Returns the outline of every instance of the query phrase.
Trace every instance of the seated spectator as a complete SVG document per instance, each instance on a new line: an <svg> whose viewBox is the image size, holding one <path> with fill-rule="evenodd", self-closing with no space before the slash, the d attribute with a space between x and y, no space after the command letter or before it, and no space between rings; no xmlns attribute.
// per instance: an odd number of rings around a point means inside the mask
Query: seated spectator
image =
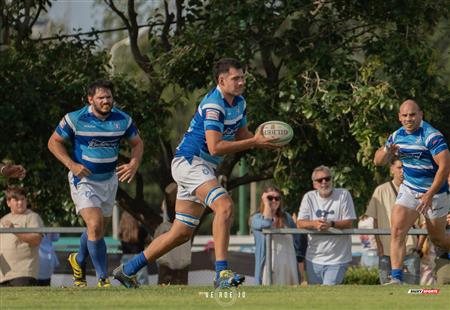
<svg viewBox="0 0 450 310"><path fill-rule="evenodd" d="M310 191L304 195L300 206L297 223L298 228L303 229L314 229L320 231L326 231L332 228L344 229L352 227L352 223L356 218L353 201L350 193L345 189L333 187L331 170L327 167L322 165L314 169L312 176L313 186L314 190ZM308 245L306 253L306 271L309 284L313 284L334 285L342 283L348 266L352 259L351 244L351 239L350 235L332 235L308 234Z"/></svg>
<svg viewBox="0 0 450 310"><path fill-rule="evenodd" d="M59 265L59 261L54 249L52 242L59 240L59 233L45 233L40 244L39 251L39 257L40 261L39 272L37 280L37 286L51 286L51 278L54 272L54 269Z"/></svg>
<svg viewBox="0 0 450 310"><path fill-rule="evenodd" d="M362 246L362 252L360 264L361 266L370 268L374 268L378 267L378 259L376 241L374 235L359 235ZM359 219L358 226L359 229L374 229L374 219L366 215L362 215Z"/></svg>
<svg viewBox="0 0 450 310"><path fill-rule="evenodd" d="M0 286L26 286L35 285L39 270L39 245L43 235L39 233L5 233L0 235ZM28 228L43 227L43 222L39 215L27 208L27 201L25 188L17 186L9 186L6 191L6 197L7 205L12 211L0 219L0 226L4 228Z"/></svg>
<svg viewBox="0 0 450 310"><path fill-rule="evenodd" d="M262 233L262 229L275 228L296 228L296 225L289 213L283 211L282 204L282 196L280 190L272 187L267 187L261 196L260 211L252 216L251 225L254 235L256 248L255 253L255 280L256 284L268 284L268 273L272 271L272 284L285 285L295 285L299 283L298 262L303 261L305 253L305 243L301 241L305 239L305 235L297 235L281 234L272 236L272 266L269 267L266 263L266 252L264 235Z"/></svg>

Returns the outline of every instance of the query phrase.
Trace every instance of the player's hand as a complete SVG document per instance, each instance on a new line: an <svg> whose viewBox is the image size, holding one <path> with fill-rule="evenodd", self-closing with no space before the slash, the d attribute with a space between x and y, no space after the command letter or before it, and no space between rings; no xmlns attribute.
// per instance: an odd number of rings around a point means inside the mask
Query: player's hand
<svg viewBox="0 0 450 310"><path fill-rule="evenodd" d="M73 175L81 179L90 175L92 172L87 168L83 165L78 163L72 162L74 163L69 164L69 168Z"/></svg>
<svg viewBox="0 0 450 310"><path fill-rule="evenodd" d="M430 209L432 206L432 200L433 196L427 193L426 193L419 195L415 198L419 199L420 203L419 204L416 208L417 211L422 214L425 214L429 208Z"/></svg>
<svg viewBox="0 0 450 310"><path fill-rule="evenodd" d="M389 144L384 147L385 152L392 156L398 156L399 148L399 146L395 144Z"/></svg>
<svg viewBox="0 0 450 310"><path fill-rule="evenodd" d="M255 133L255 138L254 136L256 143L256 147L268 149L278 149L282 147L282 146L272 143L273 142L277 140L277 138L267 138L263 136L262 132L262 128L260 128L260 130Z"/></svg>
<svg viewBox="0 0 450 310"><path fill-rule="evenodd" d="M24 167L20 165L16 165L6 164L2 169L2 175L7 177L14 178L23 179L26 175L26 171Z"/></svg>
<svg viewBox="0 0 450 310"><path fill-rule="evenodd" d="M137 171L138 167L139 166L137 162L133 160L131 160L128 164L124 164L117 167L116 170L120 182L125 182L130 183L133 179Z"/></svg>

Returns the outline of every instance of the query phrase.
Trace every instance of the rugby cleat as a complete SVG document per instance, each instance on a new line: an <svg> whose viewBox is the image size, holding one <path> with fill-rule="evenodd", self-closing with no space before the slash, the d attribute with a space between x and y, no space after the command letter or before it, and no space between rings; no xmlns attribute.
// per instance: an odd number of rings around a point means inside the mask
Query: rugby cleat
<svg viewBox="0 0 450 310"><path fill-rule="evenodd" d="M114 279L118 280L121 284L127 288L138 288L139 286L136 275L129 276L124 273L123 268L123 264L122 264L117 267L117 268L113 270L113 275Z"/></svg>
<svg viewBox="0 0 450 310"><path fill-rule="evenodd" d="M218 279L214 280L214 288L220 288L220 289L233 287L237 287L245 281L245 276L235 273L230 270L221 270Z"/></svg>
<svg viewBox="0 0 450 310"><path fill-rule="evenodd" d="M87 285L86 277L85 272L81 266L77 263L76 257L78 253L71 253L68 258L68 260L73 272L73 285L77 287L86 287Z"/></svg>
<svg viewBox="0 0 450 310"><path fill-rule="evenodd" d="M107 278L103 279L101 278L97 280L99 281L98 282L97 287L102 288L112 287L111 286L111 284L109 279Z"/></svg>
<svg viewBox="0 0 450 310"><path fill-rule="evenodd" d="M396 285L401 285L404 283L400 280L395 278L390 278L392 279L388 282L382 285L385 285L383 286Z"/></svg>

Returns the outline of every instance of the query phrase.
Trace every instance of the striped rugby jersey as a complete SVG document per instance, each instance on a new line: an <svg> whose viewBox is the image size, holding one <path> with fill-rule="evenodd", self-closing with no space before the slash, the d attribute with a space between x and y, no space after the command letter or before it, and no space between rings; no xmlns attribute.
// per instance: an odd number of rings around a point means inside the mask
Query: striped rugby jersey
<svg viewBox="0 0 450 310"><path fill-rule="evenodd" d="M78 163L82 164L93 173L86 178L96 181L101 181L111 178L115 172L118 160L119 148L120 142L122 138L131 139L137 135L137 129L130 116L119 109L113 108L109 116L104 120L98 119L92 112L92 106L85 106L84 108L67 114L63 117L56 129L56 133L65 139L70 139L73 146L73 160ZM75 185L80 180L76 177L74 177Z"/></svg>
<svg viewBox="0 0 450 310"><path fill-rule="evenodd" d="M205 134L206 130L213 130L222 133L222 139L229 141L234 140L237 130L247 125L246 112L246 100L241 96L234 97L234 101L232 107L227 103L218 86L209 92L203 99L198 107L187 131L177 148L175 157L184 157L191 163L194 156L199 157L214 165L220 164L223 156L214 156L210 154L207 146Z"/></svg>
<svg viewBox="0 0 450 310"><path fill-rule="evenodd" d="M386 146L394 144L399 145L399 157L403 164L404 184L413 190L424 193L431 187L433 180L438 169L437 165L433 159L434 156L447 149L448 147L444 137L439 131L426 122L422 121L419 129L412 133L409 133L402 127L393 133L386 142ZM448 184L446 181L438 193L448 191Z"/></svg>

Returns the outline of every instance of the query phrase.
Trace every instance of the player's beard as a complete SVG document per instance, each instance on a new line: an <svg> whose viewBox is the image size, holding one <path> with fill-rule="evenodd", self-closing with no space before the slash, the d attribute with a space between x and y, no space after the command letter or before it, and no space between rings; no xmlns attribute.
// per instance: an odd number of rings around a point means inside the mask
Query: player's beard
<svg viewBox="0 0 450 310"><path fill-rule="evenodd" d="M108 106L110 106L110 110L109 108L108 111L104 111L98 108L94 105L93 104L93 109L95 109L95 111L99 114L103 116L108 116L111 112L112 108L112 104Z"/></svg>

